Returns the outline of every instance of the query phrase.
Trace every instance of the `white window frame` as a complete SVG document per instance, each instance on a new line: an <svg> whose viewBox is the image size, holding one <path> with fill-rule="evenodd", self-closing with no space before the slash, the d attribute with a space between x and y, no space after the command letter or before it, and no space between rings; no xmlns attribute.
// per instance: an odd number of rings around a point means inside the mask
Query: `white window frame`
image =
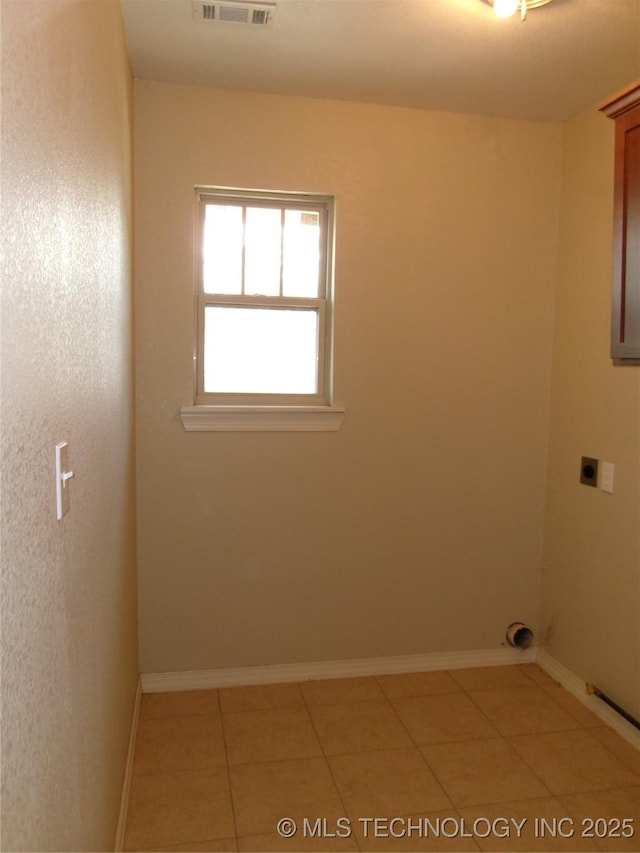
<svg viewBox="0 0 640 853"><path fill-rule="evenodd" d="M333 293L335 200L334 196L274 191L259 191L199 186L195 188L196 201L194 271L196 298L196 335L194 351L194 405L181 407L182 422L186 430L291 430L334 431L340 428L345 409L332 406ZM215 203L241 205L249 207L261 206L279 209L300 209L319 213L321 226L320 270L318 296L313 298L283 296L271 296L237 295L206 293L204 289L202 248L206 205ZM206 307L228 305L276 307L293 309L310 308L318 313L318 327L317 394L212 393L204 391L204 322Z"/></svg>

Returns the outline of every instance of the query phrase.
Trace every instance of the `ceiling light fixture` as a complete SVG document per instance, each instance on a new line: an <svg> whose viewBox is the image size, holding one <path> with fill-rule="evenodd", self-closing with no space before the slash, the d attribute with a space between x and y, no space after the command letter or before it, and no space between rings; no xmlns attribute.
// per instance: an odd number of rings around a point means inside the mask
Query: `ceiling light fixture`
<svg viewBox="0 0 640 853"><path fill-rule="evenodd" d="M553 0L484 0L488 3L493 6L495 14L502 18L508 18L512 16L520 9L521 16L521 20L525 21L527 11L546 5Z"/></svg>

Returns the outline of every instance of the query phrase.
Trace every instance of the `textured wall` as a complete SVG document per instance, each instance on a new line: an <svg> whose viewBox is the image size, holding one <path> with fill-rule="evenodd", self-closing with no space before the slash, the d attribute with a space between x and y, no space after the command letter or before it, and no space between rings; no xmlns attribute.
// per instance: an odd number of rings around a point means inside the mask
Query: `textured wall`
<svg viewBox="0 0 640 853"><path fill-rule="evenodd" d="M132 444L130 78L117 2L30 2L2 0L2 219L4 258L2 301L2 850L107 850L113 847L136 682L133 449ZM70 514L59 523L55 517L54 445L68 439L72 470Z"/></svg>
<svg viewBox="0 0 640 853"><path fill-rule="evenodd" d="M543 577L543 640L548 651L582 679L593 682L634 715L640 718L640 450L640 367L612 366L609 356L610 299L612 255L614 123L594 110L567 123L564 133L563 178L554 348L548 484ZM580 459L584 455L615 463L615 487L613 495L578 484Z"/></svg>
<svg viewBox="0 0 640 853"><path fill-rule="evenodd" d="M537 626L542 533L560 156L560 127L552 125L136 82L136 329L138 516L141 670L151 672L498 647L511 620L524 619ZM193 263L193 186L199 184L332 192L337 196L335 399L348 410L342 430L332 434L185 433L179 419L179 406L192 403Z"/></svg>

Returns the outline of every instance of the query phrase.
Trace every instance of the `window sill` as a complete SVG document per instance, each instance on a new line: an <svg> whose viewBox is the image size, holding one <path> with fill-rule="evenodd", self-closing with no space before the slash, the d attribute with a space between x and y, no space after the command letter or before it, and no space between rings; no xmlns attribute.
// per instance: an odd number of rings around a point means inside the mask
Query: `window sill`
<svg viewBox="0 0 640 853"><path fill-rule="evenodd" d="M281 431L338 431L344 419L345 408L330 406L250 406L196 405L180 407L180 417L185 431Z"/></svg>

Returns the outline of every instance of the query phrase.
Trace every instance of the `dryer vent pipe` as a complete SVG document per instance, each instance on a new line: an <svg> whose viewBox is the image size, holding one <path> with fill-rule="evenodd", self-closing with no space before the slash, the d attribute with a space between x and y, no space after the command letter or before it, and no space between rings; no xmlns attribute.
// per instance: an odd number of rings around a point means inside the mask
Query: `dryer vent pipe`
<svg viewBox="0 0 640 853"><path fill-rule="evenodd" d="M523 650L529 648L533 642L533 633L524 623L518 622L513 622L508 627L506 633L507 642L513 647L519 648Z"/></svg>

